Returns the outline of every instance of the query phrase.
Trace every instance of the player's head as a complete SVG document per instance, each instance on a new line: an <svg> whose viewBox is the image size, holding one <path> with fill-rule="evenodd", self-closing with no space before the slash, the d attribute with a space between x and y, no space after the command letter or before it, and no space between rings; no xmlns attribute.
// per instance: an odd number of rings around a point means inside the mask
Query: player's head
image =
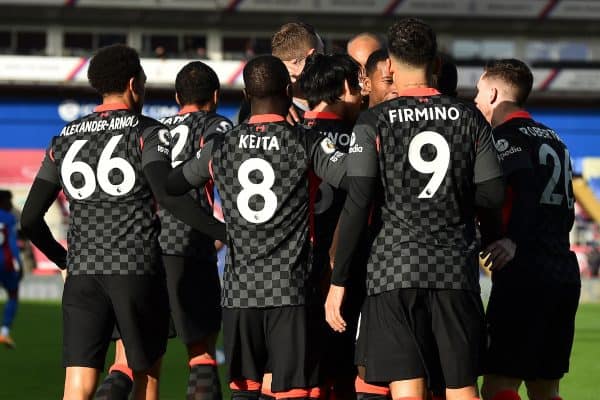
<svg viewBox="0 0 600 400"><path fill-rule="evenodd" d="M2 209L6 211L11 211L13 207L12 202L12 194L10 191L6 190L0 189L0 209Z"/></svg>
<svg viewBox="0 0 600 400"><path fill-rule="evenodd" d="M324 47L322 40L311 25L301 22L291 22L283 25L278 31L274 33L271 39L271 47L272 55L278 58L283 62L287 69L292 82L295 82L301 73L304 67L306 58L313 53L323 53Z"/></svg>
<svg viewBox="0 0 600 400"><path fill-rule="evenodd" d="M475 102L477 106L489 122L491 122L494 111L500 104L511 103L520 108L523 107L532 89L533 81L533 76L531 71L525 63L519 60L513 59L502 59L493 61L487 64L481 77L477 85L477 94L475 98Z"/></svg>
<svg viewBox="0 0 600 400"><path fill-rule="evenodd" d="M458 80L457 67L453 60L448 56L441 54L440 59L439 69L436 75L436 79L437 81L436 86L441 93L449 96L456 97L458 93L457 92L457 84Z"/></svg>
<svg viewBox="0 0 600 400"><path fill-rule="evenodd" d="M208 106L210 110L216 109L220 87L220 83L216 73L212 68L200 61L195 61L187 64L181 69L177 75L175 83L176 95L176 100L181 107L187 105Z"/></svg>
<svg viewBox="0 0 600 400"><path fill-rule="evenodd" d="M383 46L382 42L378 36L372 33L364 32L351 38L346 45L347 53L363 67L365 67L369 56L375 51L382 48Z"/></svg>
<svg viewBox="0 0 600 400"><path fill-rule="evenodd" d="M327 55L313 54L307 60L303 72L299 78L299 85L306 98L311 109L320 105L324 106L339 105L339 112L343 118L354 122L360 112L361 96L361 89L359 83L359 73L360 67L358 63L348 55L344 54Z"/></svg>
<svg viewBox="0 0 600 400"><path fill-rule="evenodd" d="M243 71L243 76L245 87L244 92L251 105L251 112L253 115L259 113L280 113L286 116L291 103L291 83L289 75L285 66L279 58L269 55L262 55L249 60ZM259 107L261 112L256 112Z"/></svg>
<svg viewBox="0 0 600 400"><path fill-rule="evenodd" d="M365 68L366 76L364 82L364 88L369 97L369 108L386 101L398 97L398 93L394 85L392 74L390 70L390 62L387 50L383 49L379 49L372 53L367 60Z"/></svg>
<svg viewBox="0 0 600 400"><path fill-rule="evenodd" d="M437 57L437 41L436 36L432 28L421 20L411 18L407 18L394 23L390 28L388 32L388 48L391 61L391 69L394 76L394 81L398 91L410 84L421 83L428 83L429 85ZM423 74L423 78L429 82L412 82L419 74Z"/></svg>
<svg viewBox="0 0 600 400"><path fill-rule="evenodd" d="M91 86L101 95L104 97L115 95L121 96L126 104L135 111L140 112L144 103L146 77L140 62L139 54L132 48L122 44L117 44L102 48L94 55L90 61L87 75Z"/></svg>

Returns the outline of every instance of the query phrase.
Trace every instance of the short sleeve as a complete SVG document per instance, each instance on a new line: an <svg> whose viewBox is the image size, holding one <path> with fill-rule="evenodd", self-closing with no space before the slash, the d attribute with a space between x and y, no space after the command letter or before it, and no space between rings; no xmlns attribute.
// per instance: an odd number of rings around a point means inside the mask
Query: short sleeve
<svg viewBox="0 0 600 400"><path fill-rule="evenodd" d="M475 147L476 151L473 180L475 184L487 181L502 176L502 170L500 166L492 135L491 128L480 113L476 113L475 122L473 129L475 129Z"/></svg>
<svg viewBox="0 0 600 400"><path fill-rule="evenodd" d="M37 174L36 178L42 179L50 182L54 184L59 185L60 184L58 168L54 160L53 150L53 146L54 140L52 140L46 151L45 155L42 161L42 164Z"/></svg>
<svg viewBox="0 0 600 400"><path fill-rule="evenodd" d="M171 136L169 130L164 125L156 123L149 126L143 129L141 136L142 169L147 165L153 162L171 162L171 151L170 146Z"/></svg>
<svg viewBox="0 0 600 400"><path fill-rule="evenodd" d="M528 146L527 141L520 132L507 126L501 126L493 131L497 153L505 176L509 176L514 172L521 169L533 169L530 155L528 151Z"/></svg>
<svg viewBox="0 0 600 400"><path fill-rule="evenodd" d="M195 157L187 161L183 166L183 174L187 182L194 187L202 187L208 180L212 178L212 170L211 166L212 160L212 154L217 144L217 141L213 140L207 143L204 148L198 151Z"/></svg>
<svg viewBox="0 0 600 400"><path fill-rule="evenodd" d="M354 127L350 142L347 164L347 173L349 177L376 177L378 172L377 153L377 117L367 110L361 114Z"/></svg>

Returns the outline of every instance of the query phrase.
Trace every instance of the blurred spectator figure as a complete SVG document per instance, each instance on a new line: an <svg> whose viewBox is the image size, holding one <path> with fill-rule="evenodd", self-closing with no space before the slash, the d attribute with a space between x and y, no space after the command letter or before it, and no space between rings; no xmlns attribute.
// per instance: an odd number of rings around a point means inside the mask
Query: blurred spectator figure
<svg viewBox="0 0 600 400"><path fill-rule="evenodd" d="M0 190L0 283L8 293L8 298L4 308L2 323L0 330L0 343L9 348L16 348L14 340L10 337L10 329L15 318L18 306L18 291L19 287L21 263L19 257L19 250L17 244L17 221L12 212L13 208L12 201L12 192L5 190Z"/></svg>
<svg viewBox="0 0 600 400"><path fill-rule="evenodd" d="M592 248L588 256L588 266L590 273L591 277L597 278L599 276L600 266L600 246L596 244L592 246Z"/></svg>
<svg viewBox="0 0 600 400"><path fill-rule="evenodd" d="M154 50L154 54L156 58L162 59L166 59L167 57L167 53L165 47L161 45L158 45Z"/></svg>

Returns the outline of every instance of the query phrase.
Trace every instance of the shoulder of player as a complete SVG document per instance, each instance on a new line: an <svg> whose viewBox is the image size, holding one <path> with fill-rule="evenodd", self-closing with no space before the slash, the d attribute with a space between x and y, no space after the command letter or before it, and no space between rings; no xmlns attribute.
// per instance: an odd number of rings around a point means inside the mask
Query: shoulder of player
<svg viewBox="0 0 600 400"><path fill-rule="evenodd" d="M0 210L0 222L6 225L15 225L16 223L16 219L15 215L10 212L4 210Z"/></svg>

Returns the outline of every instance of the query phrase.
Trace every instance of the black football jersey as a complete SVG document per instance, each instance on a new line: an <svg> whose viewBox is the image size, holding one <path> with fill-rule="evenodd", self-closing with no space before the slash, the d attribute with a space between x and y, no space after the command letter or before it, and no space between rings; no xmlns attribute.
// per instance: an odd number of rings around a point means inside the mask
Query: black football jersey
<svg viewBox="0 0 600 400"><path fill-rule="evenodd" d="M195 186L202 185L212 175L222 200L223 214L227 229L229 249L223 281L223 306L239 308L279 306L304 304L309 288L307 284L311 267L311 248L309 234L309 196L308 173L310 168L329 183L337 187L345 172L344 155L336 150L334 144L318 132L306 129L301 126L291 127L281 116L268 114L251 117L248 122L235 127L223 139L221 144L216 139L206 144L199 157L185 164L183 170L186 180Z"/></svg>
<svg viewBox="0 0 600 400"><path fill-rule="evenodd" d="M494 278L516 274L522 278L528 276L538 282L555 282L563 284L579 284L580 280L578 263L575 254L570 251L569 233L574 223L574 197L572 185L572 176L571 161L568 149L555 131L533 120L527 112L522 111L510 114L505 122L493 129L495 144L504 173L507 177L519 169L531 169L535 178L531 185L535 191L538 201L534 217L535 221L528 239L518 249L513 268L508 267L496 273ZM509 192L506 206L510 207L512 197Z"/></svg>
<svg viewBox="0 0 600 400"><path fill-rule="evenodd" d="M489 125L475 108L455 98L442 95L433 88L407 90L401 97L383 103L361 114L354 129L347 161L348 177L377 177L380 192L375 195L380 206L377 219L370 226L376 232L367 269L367 290L370 295L400 288L415 288L479 290L477 256L479 248L475 233L475 209L474 198L475 184L502 176Z"/></svg>
<svg viewBox="0 0 600 400"><path fill-rule="evenodd" d="M222 135L231 129L232 125L228 119L213 112L200 111L195 107L188 106L183 108L177 115L166 117L160 120L171 132L171 148L172 166L175 167L184 161L194 157L204 144L217 136ZM159 240L163 254L169 255L190 256L198 258L216 261L216 255L213 239L201 233L182 222L166 210L159 209L159 215L161 223L161 229ZM205 187L191 192L192 196L199 201L209 214L213 214L213 182L208 182Z"/></svg>
<svg viewBox="0 0 600 400"><path fill-rule="evenodd" d="M311 207L313 226L312 232L313 242L313 266L318 269L329 268L329 250L331 246L334 234L346 196L344 191L336 188L318 178L315 174L310 174ZM307 127L318 131L322 136L330 139L335 144L336 149L344 153L348 152L353 126L346 123L338 116L332 113L307 111L304 115L303 124ZM320 271L315 271L316 276L320 275Z"/></svg>
<svg viewBox="0 0 600 400"><path fill-rule="evenodd" d="M142 171L147 164L157 161L170 161L169 133L165 126L153 119L133 113L123 105L109 105L98 106L94 113L72 122L63 128L60 135L53 138L37 177L60 185L69 201L70 216L67 265L68 273L74 275L102 274L107 275L152 274L160 270L160 250L158 240L160 226L152 193Z"/></svg>

